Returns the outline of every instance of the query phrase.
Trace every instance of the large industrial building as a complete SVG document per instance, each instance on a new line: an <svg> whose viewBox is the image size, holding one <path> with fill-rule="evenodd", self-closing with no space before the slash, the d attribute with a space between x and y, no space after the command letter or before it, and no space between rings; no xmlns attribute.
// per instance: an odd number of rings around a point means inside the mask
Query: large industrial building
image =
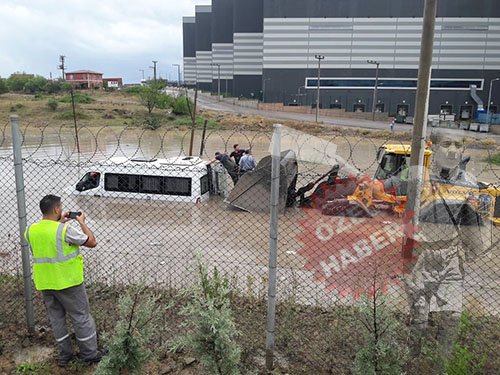
<svg viewBox="0 0 500 375"><path fill-rule="evenodd" d="M183 18L184 40L184 82L189 85L197 85L200 89L240 97L252 98L288 105L300 105L315 106L318 69L317 55L321 56L320 108L341 108L347 111L371 111L377 62L379 67L378 93L376 107L379 112L413 115L418 69L424 0L403 1L399 0L212 0L212 6L195 6L195 16ZM500 82L493 80L500 76L500 5L497 0L439 0L436 23L429 114L455 113L459 119L467 119L488 106L489 85L493 83L490 108L495 114L500 97Z"/></svg>

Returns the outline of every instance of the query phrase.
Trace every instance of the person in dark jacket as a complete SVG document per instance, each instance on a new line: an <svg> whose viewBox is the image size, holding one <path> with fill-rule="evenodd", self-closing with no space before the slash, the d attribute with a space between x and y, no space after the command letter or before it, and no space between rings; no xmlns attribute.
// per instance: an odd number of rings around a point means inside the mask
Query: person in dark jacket
<svg viewBox="0 0 500 375"><path fill-rule="evenodd" d="M222 164L228 173L232 180L234 184L236 184L238 180L238 174L239 170L238 165L234 163L226 153L215 152L215 160L212 162L218 161Z"/></svg>

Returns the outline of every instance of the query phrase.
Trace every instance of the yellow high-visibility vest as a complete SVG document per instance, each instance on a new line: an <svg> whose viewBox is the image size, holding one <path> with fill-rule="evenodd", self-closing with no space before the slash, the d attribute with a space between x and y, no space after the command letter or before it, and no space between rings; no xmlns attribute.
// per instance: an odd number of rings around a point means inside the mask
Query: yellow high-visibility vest
<svg viewBox="0 0 500 375"><path fill-rule="evenodd" d="M66 235L67 225L62 223L50 220L43 220L39 222L31 225L26 230L25 237L31 248L33 259L33 279L37 290L60 290L81 284L84 280L83 275L83 260L80 254L78 245L68 245L65 240Z"/></svg>

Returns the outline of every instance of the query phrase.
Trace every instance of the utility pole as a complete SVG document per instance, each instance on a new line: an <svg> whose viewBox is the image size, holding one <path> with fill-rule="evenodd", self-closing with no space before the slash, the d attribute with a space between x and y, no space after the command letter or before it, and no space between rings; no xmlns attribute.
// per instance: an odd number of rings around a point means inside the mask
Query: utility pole
<svg viewBox="0 0 500 375"><path fill-rule="evenodd" d="M378 83L379 67L380 63L377 61L371 60L367 60L367 63L376 65L376 74L375 81L373 98L372 111L372 121L375 121L376 104L377 100Z"/></svg>
<svg viewBox="0 0 500 375"><path fill-rule="evenodd" d="M142 79L144 82L145 77L144 73L145 75L145 70L143 69L139 69L140 72L142 72Z"/></svg>
<svg viewBox="0 0 500 375"><path fill-rule="evenodd" d="M178 73L178 87L182 86L181 85L181 80L180 76L181 76L180 68L180 64L172 64L172 65L177 67Z"/></svg>
<svg viewBox="0 0 500 375"><path fill-rule="evenodd" d="M424 157L429 95L435 27L435 22L437 7L437 0L425 0L420 56L416 97L415 111L410 162L407 201L404 216L407 221L407 225L416 226L418 222L420 203L421 186L423 177L423 161ZM415 242L413 238L409 238L404 235L402 253L404 259L411 259L413 255L413 250ZM411 231L405 231L405 233L411 233Z"/></svg>
<svg viewBox="0 0 500 375"><path fill-rule="evenodd" d="M158 61L153 60L152 63L153 61L153 66L151 66L149 67L153 69L153 80L156 81L156 79L157 65Z"/></svg>
<svg viewBox="0 0 500 375"><path fill-rule="evenodd" d="M62 79L65 80L65 57L67 56L61 55L59 57L60 64L58 65L58 69L62 71Z"/></svg>
<svg viewBox="0 0 500 375"><path fill-rule="evenodd" d="M321 73L320 75L321 65L321 60L325 59L325 57L326 56L317 54L314 58L318 60L318 66L317 85L317 92L316 111L316 123L318 123L319 110L320 102L320 81Z"/></svg>

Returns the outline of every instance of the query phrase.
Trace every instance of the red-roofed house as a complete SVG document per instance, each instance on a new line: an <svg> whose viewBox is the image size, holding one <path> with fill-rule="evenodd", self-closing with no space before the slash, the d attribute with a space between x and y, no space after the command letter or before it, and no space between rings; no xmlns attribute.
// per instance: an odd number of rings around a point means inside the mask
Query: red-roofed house
<svg viewBox="0 0 500 375"><path fill-rule="evenodd" d="M83 88L81 89L89 88L93 88L97 87L102 88L103 84L103 73L100 73L88 70L77 70L79 71L67 72L65 73L66 81L76 88Z"/></svg>

